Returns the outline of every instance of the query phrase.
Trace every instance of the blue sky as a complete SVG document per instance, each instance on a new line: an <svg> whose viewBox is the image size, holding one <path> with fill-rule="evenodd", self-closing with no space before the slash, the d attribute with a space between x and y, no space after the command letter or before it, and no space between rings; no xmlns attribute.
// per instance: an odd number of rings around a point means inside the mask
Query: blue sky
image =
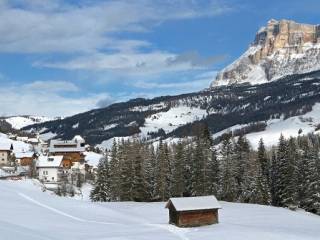
<svg viewBox="0 0 320 240"><path fill-rule="evenodd" d="M255 32L270 19L291 19L299 22L315 24L319 23L320 2L316 0L284 0L280 1L272 0L139 0L108 1L70 0L0 0L0 82L3 86L0 90L0 115L31 114L53 116L66 116L136 97L150 98L155 96L176 94L200 90L209 86L218 71L243 53L254 38Z"/></svg>

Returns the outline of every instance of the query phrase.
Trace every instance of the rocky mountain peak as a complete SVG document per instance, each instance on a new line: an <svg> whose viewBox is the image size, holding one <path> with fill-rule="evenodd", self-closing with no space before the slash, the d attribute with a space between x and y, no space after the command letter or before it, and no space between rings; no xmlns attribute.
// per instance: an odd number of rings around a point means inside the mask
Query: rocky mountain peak
<svg viewBox="0 0 320 240"><path fill-rule="evenodd" d="M219 73L212 85L224 85L248 82L252 84L257 84L275 80L288 74L303 73L320 69L320 25L301 24L290 20L278 20L270 19L268 23L257 32L254 40L247 51L238 59Z"/></svg>

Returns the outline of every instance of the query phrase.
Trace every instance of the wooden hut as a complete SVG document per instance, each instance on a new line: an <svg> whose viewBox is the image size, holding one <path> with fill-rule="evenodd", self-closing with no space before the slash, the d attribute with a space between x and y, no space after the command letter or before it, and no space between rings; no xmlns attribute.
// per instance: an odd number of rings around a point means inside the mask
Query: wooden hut
<svg viewBox="0 0 320 240"><path fill-rule="evenodd" d="M166 205L169 210L169 223L175 225L179 227L193 227L214 224L218 223L218 211L221 207L215 196L202 196L200 197L188 197L174 198L170 198Z"/></svg>

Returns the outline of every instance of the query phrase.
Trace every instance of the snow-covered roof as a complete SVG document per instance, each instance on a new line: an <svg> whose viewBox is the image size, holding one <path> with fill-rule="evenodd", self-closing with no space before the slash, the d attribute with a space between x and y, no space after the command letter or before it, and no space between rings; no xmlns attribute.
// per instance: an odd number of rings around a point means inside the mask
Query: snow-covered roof
<svg viewBox="0 0 320 240"><path fill-rule="evenodd" d="M16 158L19 159L27 157L27 158L31 158L34 154L34 152L16 152L15 155Z"/></svg>
<svg viewBox="0 0 320 240"><path fill-rule="evenodd" d="M166 203L166 207L167 209L171 203L177 211L182 211L201 210L214 209L218 209L222 208L215 196L211 195L213 196L190 197L172 198L169 199L169 200L167 204Z"/></svg>
<svg viewBox="0 0 320 240"><path fill-rule="evenodd" d="M37 167L60 167L61 165L62 159L63 161L63 156L45 156L41 155L40 157L39 155Z"/></svg>
<svg viewBox="0 0 320 240"><path fill-rule="evenodd" d="M7 142L3 142L1 143L0 144L0 151L10 151L11 149L11 143Z"/></svg>
<svg viewBox="0 0 320 240"><path fill-rule="evenodd" d="M30 143L38 143L39 141L39 139L37 138L29 138L27 141Z"/></svg>

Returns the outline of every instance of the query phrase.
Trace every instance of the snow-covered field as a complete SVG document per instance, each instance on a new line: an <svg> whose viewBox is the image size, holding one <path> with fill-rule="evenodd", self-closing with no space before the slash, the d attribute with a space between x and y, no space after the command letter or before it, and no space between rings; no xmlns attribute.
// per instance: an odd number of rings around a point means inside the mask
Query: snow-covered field
<svg viewBox="0 0 320 240"><path fill-rule="evenodd" d="M0 181L0 240L7 240L37 240L41 239L52 240L113 239L122 240L126 239L147 240L153 239L166 240L176 239L183 240L211 240L215 239L226 240L318 240L320 235L320 217L302 212L295 212L285 209L256 205L221 202L223 208L220 212L220 223L216 225L194 228L185 228L181 229L168 224L168 213L164 203L94 203L67 198L58 197L39 191L39 187L33 185L31 181L17 181L19 182L5 181Z"/></svg>

